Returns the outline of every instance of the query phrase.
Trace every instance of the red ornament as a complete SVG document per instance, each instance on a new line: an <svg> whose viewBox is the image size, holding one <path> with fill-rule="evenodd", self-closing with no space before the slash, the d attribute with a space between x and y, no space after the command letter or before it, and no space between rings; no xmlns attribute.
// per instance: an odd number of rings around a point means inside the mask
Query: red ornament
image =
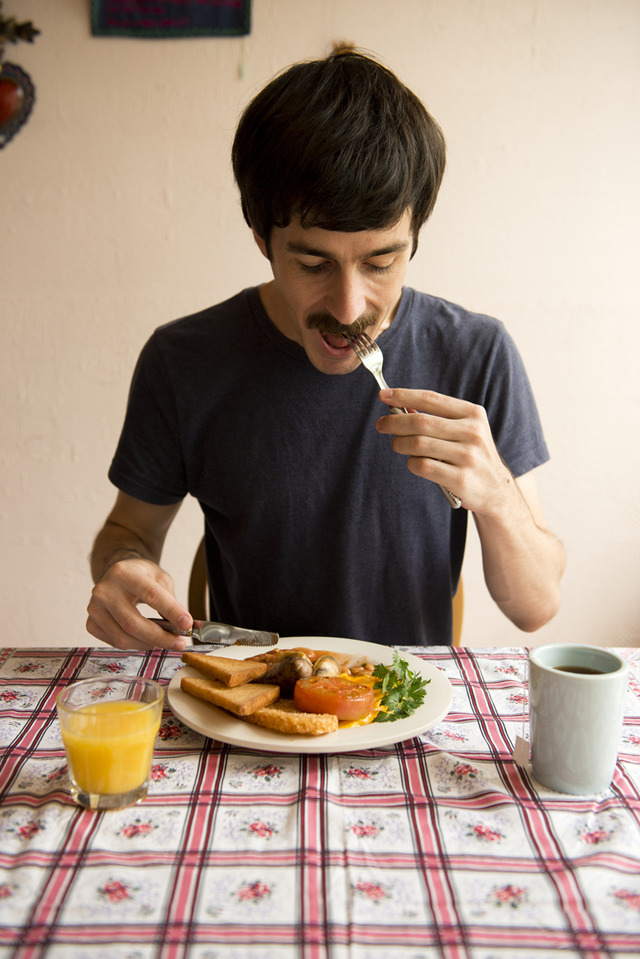
<svg viewBox="0 0 640 959"><path fill-rule="evenodd" d="M35 98L35 90L29 75L19 67L6 61L1 64L0 77L0 150L6 145L27 121L33 107Z"/></svg>
<svg viewBox="0 0 640 959"><path fill-rule="evenodd" d="M4 77L0 74L0 126L2 126L19 113L23 105L24 97L24 91L18 82L12 78Z"/></svg>

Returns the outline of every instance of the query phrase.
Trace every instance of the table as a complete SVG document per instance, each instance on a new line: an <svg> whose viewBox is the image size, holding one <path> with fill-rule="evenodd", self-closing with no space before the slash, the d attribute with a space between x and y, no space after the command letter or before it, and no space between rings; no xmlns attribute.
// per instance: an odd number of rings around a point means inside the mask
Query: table
<svg viewBox="0 0 640 959"><path fill-rule="evenodd" d="M6 649L0 657L0 959L290 959L436 959L540 959L556 954L591 959L640 955L640 662L632 660L621 751L612 788L595 797L573 797L545 790L510 758L515 738L527 728L526 650L429 647L409 650L443 669L454 687L453 707L446 719L420 737L395 746L341 755L266 754L224 745L189 730L166 709L156 746L151 791L143 805L100 814L77 808L67 795L66 767L54 705L56 692L67 683L89 676L144 675L168 684L180 662L178 653L123 653L110 649ZM636 650L617 650L629 659Z"/></svg>

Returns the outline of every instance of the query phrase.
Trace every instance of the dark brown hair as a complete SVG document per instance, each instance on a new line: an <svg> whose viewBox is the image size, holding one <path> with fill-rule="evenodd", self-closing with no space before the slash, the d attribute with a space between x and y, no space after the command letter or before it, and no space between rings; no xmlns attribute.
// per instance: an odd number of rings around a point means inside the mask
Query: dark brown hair
<svg viewBox="0 0 640 959"><path fill-rule="evenodd" d="M285 227L297 215L303 226L349 232L390 227L409 209L415 245L419 230L433 209L445 167L445 141L441 130L420 101L391 71L369 56L350 50L335 52L324 59L296 64L272 80L249 104L240 119L232 149L233 170L239 187L244 218L268 244L272 227Z"/></svg>

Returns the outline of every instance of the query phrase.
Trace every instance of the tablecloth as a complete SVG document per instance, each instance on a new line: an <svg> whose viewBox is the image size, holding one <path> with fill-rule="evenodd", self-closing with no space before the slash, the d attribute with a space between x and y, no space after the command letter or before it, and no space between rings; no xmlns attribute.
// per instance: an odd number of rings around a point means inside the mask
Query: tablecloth
<svg viewBox="0 0 640 959"><path fill-rule="evenodd" d="M557 954L592 959L640 955L640 664L632 660L619 759L612 787L598 796L575 797L544 790L511 757L516 735L527 734L527 650L522 648L474 649L432 647L409 650L445 671L455 692L450 713L430 731L402 744L354 753L319 755L260 753L202 737L178 721L167 706L157 741L149 796L141 805L102 814L80 809L69 799L66 765L55 710L56 691L80 677L141 674L168 683L181 662L177 653L124 653L110 649L3 650L0 659L0 959L319 959L513 959L539 959Z"/></svg>

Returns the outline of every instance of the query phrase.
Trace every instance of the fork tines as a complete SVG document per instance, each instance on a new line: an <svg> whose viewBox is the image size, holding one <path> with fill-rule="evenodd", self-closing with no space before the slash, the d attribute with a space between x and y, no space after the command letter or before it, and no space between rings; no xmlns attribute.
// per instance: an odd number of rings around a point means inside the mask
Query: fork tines
<svg viewBox="0 0 640 959"><path fill-rule="evenodd" d="M366 333L362 332L358 334L352 334L344 331L342 334L352 347L354 351L360 357L368 354L371 350L376 348L376 345Z"/></svg>

